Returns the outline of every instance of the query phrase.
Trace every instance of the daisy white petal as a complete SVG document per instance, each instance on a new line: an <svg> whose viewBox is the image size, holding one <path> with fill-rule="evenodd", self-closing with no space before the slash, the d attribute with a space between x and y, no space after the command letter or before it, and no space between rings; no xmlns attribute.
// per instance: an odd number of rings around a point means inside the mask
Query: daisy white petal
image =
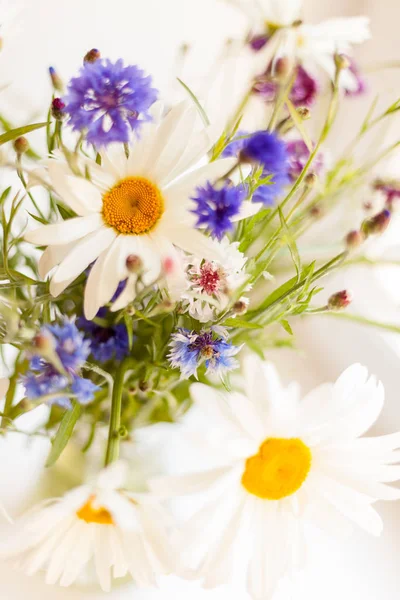
<svg viewBox="0 0 400 600"><path fill-rule="evenodd" d="M170 573L173 567L174 557L169 544L164 523L162 519L162 511L158 511L156 500L147 494L135 494L124 490L126 467L117 464L105 469L92 484L83 486L54 501L36 507L17 521L13 527L13 537L0 545L1 556L14 562L15 566L29 575L45 570L47 583L68 586L76 582L86 569L94 570L100 587L105 591L110 591L113 577L124 577L129 571L139 586L155 585L157 575Z"/></svg>
<svg viewBox="0 0 400 600"><path fill-rule="evenodd" d="M108 228L102 227L79 242L75 247L60 264L52 280L55 283L59 283L71 278L76 277L81 273L95 260L96 260L103 250L110 246L116 237L116 233L112 229Z"/></svg>
<svg viewBox="0 0 400 600"><path fill-rule="evenodd" d="M248 356L245 361L244 395L236 392L221 393L203 384L192 384L191 394L195 404L207 411L209 418L202 421L207 430L203 432L208 458L213 451L215 469L157 481L158 489L172 493L211 492L214 497L189 520L183 534L189 542L185 550L186 564L201 578L206 586L220 585L232 573L233 556L236 552L241 559L235 564L247 573L248 589L254 598L262 600L272 597L280 581L296 572L303 565L304 545L304 523L308 520L327 530L345 530L349 524L357 525L373 535L380 535L383 522L372 505L378 500L397 500L400 495L399 490L386 484L396 480L400 475L399 433L375 438L359 438L378 417L383 403L383 387L358 364L350 368L334 384L323 384L299 401L297 386L283 387L273 366L264 364L257 356Z"/></svg>
<svg viewBox="0 0 400 600"><path fill-rule="evenodd" d="M162 278L163 261L173 260L175 268L167 284L176 299L184 288L184 266L178 252L188 252L201 259L223 259L223 250L219 244L194 228L191 195L196 185L208 180L216 181L228 172L235 162L232 158L218 160L187 173L188 169L205 156L210 142L210 131L207 127L197 131L195 121L199 119L196 109L186 102L172 108L164 119L143 125L142 138L130 149L128 158L122 145L110 147L107 152L102 152L102 165L98 164L88 158L83 159L78 166L79 171L87 173L91 180L79 176L71 171L63 156L55 152L54 157L45 163L52 188L80 216L57 224L45 226L27 234L27 239L38 245L50 245L41 262L41 273L45 274L58 265L51 279L50 291L54 296L59 294L92 263L100 262L91 269L84 301L86 315L93 318L99 308L111 299L120 281L127 280L126 288L112 306L115 311L134 300L138 278L126 268L126 259L131 255L138 256L143 264L139 285L149 286L156 282L167 280L167 271ZM60 246L60 252L54 250L54 246Z"/></svg>
<svg viewBox="0 0 400 600"><path fill-rule="evenodd" d="M86 235L91 233L97 229L102 225L102 220L100 215L96 214L92 214L86 216L73 218L69 220L43 226L26 234L26 240L32 243L40 245L64 245L76 240L80 239Z"/></svg>

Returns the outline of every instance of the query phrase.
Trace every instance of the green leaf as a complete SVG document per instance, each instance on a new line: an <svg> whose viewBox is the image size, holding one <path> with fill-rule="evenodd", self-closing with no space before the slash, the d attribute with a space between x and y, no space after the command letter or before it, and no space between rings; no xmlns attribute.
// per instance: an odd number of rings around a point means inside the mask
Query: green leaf
<svg viewBox="0 0 400 600"><path fill-rule="evenodd" d="M4 190L0 197L0 205L2 205L7 198L11 190L11 186L10 186Z"/></svg>
<svg viewBox="0 0 400 600"><path fill-rule="evenodd" d="M242 328L253 329L261 329L264 327L263 326L256 323L254 323L247 321L235 318L228 318L223 322L223 326L230 327Z"/></svg>
<svg viewBox="0 0 400 600"><path fill-rule="evenodd" d="M46 467L50 467L56 462L63 451L72 435L75 426L81 414L82 410L81 406L78 402L74 402L72 410L66 411L61 421L60 426L52 442L52 447L46 462Z"/></svg>
<svg viewBox="0 0 400 600"><path fill-rule="evenodd" d="M37 123L13 129L4 133L0 137L0 145L13 140L25 134L35 130L46 126L48 122L40 122L42 123Z"/></svg>
<svg viewBox="0 0 400 600"><path fill-rule="evenodd" d="M42 224L48 224L48 221L34 214L29 211L26 212L36 221Z"/></svg>
<svg viewBox="0 0 400 600"><path fill-rule="evenodd" d="M177 78L178 81L188 93L195 104L205 125L207 126L211 125L208 117L205 111L200 102L196 96L190 88L179 78Z"/></svg>
<svg viewBox="0 0 400 600"><path fill-rule="evenodd" d="M293 336L293 332L291 327L288 321L286 320L281 320L280 323L285 331L290 335Z"/></svg>
<svg viewBox="0 0 400 600"><path fill-rule="evenodd" d="M278 207L279 215L282 227L284 234L283 238L286 243L288 247L296 270L297 276L297 280L300 281L301 265L301 261L298 249L295 240L292 235L286 222L280 207Z"/></svg>

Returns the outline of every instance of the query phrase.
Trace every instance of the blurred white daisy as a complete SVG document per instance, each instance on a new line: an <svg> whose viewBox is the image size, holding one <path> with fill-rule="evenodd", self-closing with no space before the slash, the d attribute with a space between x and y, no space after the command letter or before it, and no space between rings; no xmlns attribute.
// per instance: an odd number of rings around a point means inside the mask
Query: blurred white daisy
<svg viewBox="0 0 400 600"><path fill-rule="evenodd" d="M183 476L155 479L152 485L155 491L169 495L206 491L209 495L202 509L189 520L183 530L184 556L185 565L209 588L231 580L234 574L246 571L249 592L259 600L269 599L281 578L294 572L301 566L305 556L303 524L305 518L328 530L338 530L346 523L353 522L375 536L382 532L382 522L373 505L378 500L400 499L400 491L386 484L400 478L400 466L393 464L399 461L400 433L374 438L360 438L376 420L383 406L384 392L382 385L360 365L353 365L342 374L335 384L322 384L300 400L296 383L285 389L281 386L275 368L250 355L244 363L245 393L223 393L197 382L191 386L191 393L196 405L206 413L202 435L204 449L203 456L214 457L215 469ZM215 425L215 434L209 432L210 424Z"/></svg>
<svg viewBox="0 0 400 600"><path fill-rule="evenodd" d="M190 315L201 322L206 322L214 319L216 315L227 307L234 291L245 284L247 276L245 271L246 257L238 250L239 243L230 243L228 238L223 238L220 243L224 250L224 257L222 261L211 261L192 256L186 258L187 269L188 289L182 294L183 308L187 308Z"/></svg>
<svg viewBox="0 0 400 600"><path fill-rule="evenodd" d="M362 43L370 38L369 19L363 16L338 18L330 19L314 25L303 24L301 20L302 0L225 0L229 3L239 6L248 16L251 25L255 32L266 35L269 40L259 52L256 68L266 69L271 60L275 61L282 57L287 57L292 61L298 62L313 74L316 66L322 69L333 79L336 70L334 58L335 53L352 54L353 45ZM351 92L357 90L359 83L356 75L349 69L344 69L340 76L340 83L343 88Z"/></svg>
<svg viewBox="0 0 400 600"><path fill-rule="evenodd" d="M174 557L168 542L163 513L150 494L135 494L122 489L126 479L126 465L120 461L101 471L94 483L75 488L61 498L47 501L37 506L17 520L6 542L2 544L0 552L3 558L11 559L17 568L30 576L42 570L46 572L46 583L69 586L92 570L104 592L110 590L112 578L120 578L130 574L137 585L146 587L156 585L158 575L170 573L174 567Z"/></svg>
<svg viewBox="0 0 400 600"><path fill-rule="evenodd" d="M129 276L126 263L127 257L139 257L143 267L141 277L143 283L148 286L159 278L164 260L173 260L178 266L177 248L209 260L223 258L223 252L219 244L196 229L190 196L196 186L222 178L234 165L237 159L225 158L193 169L211 147L214 139L209 129L195 130L198 114L196 108L186 102L173 107L164 119L144 126L141 139L133 145L128 159L122 145L103 153L101 167L93 161L85 160L85 169L92 179L77 176L69 170L65 163L57 159L48 160L47 167L51 185L61 198L79 216L62 222L42 226L26 234L26 239L35 244L48 246L40 262L40 273L43 278L56 266L49 285L51 294L56 297L93 262L85 290L84 310L87 318L94 318L99 308L112 298L120 282ZM257 211L259 206L247 201L242 203L242 211L235 219L240 219ZM133 299L136 287L131 284L129 300Z"/></svg>

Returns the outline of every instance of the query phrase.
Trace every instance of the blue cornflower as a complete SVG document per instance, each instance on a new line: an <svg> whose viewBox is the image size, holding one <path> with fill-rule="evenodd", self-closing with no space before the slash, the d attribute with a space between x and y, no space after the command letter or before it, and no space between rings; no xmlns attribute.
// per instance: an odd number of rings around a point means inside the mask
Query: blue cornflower
<svg viewBox="0 0 400 600"><path fill-rule="evenodd" d="M196 209L191 211L198 217L196 227L206 227L207 231L214 237L221 240L226 233L232 231L233 227L232 218L238 215L243 201L246 195L246 190L244 186L233 186L226 182L223 187L218 189L208 181L205 186L196 188L196 195L191 199L197 204Z"/></svg>
<svg viewBox="0 0 400 600"><path fill-rule="evenodd" d="M86 360L90 353L90 348L91 344L89 340L85 339L83 335L78 329L74 321L66 319L61 324L49 325L45 325L41 330L40 335L46 335L50 334L54 338L55 350L61 362L64 369L70 374L74 374L79 370Z"/></svg>
<svg viewBox="0 0 400 600"><path fill-rule="evenodd" d="M244 161L261 165L263 169L262 177L271 176L268 184L260 185L255 191L252 198L253 202L261 202L265 205L270 205L274 202L276 198L282 195L284 187L290 183L290 166L289 157L286 144L273 133L266 131L259 131L250 136L246 137L244 131L237 134L240 139L235 139L224 149L223 156L236 156Z"/></svg>
<svg viewBox="0 0 400 600"><path fill-rule="evenodd" d="M83 405L90 403L93 399L95 391L96 391L100 388L89 379L86 379L78 376L74 378L71 388L72 392L76 395L78 402Z"/></svg>
<svg viewBox="0 0 400 600"><path fill-rule="evenodd" d="M222 337L215 334L213 330L197 332L183 328L179 328L178 331L171 336L169 359L171 366L180 369L182 378L186 379L193 375L197 376L197 368L204 362L207 369L207 373L217 373L222 377L225 373L237 367L237 362L234 356L240 351L240 347L234 346L228 342Z"/></svg>
<svg viewBox="0 0 400 600"><path fill-rule="evenodd" d="M98 388L91 381L82 379L79 374L82 367L90 353L90 341L85 339L72 320L64 319L62 323L43 326L35 339L36 351L41 353L33 355L30 360L30 369L22 379L27 397L33 399L48 395L59 394L61 395L49 401L49 405L54 403L66 408L71 408L70 394L76 394L78 402L87 403L93 400L94 393ZM61 393L67 394L64 398Z"/></svg>
<svg viewBox="0 0 400 600"><path fill-rule="evenodd" d="M157 90L151 86L152 81L150 76L145 76L144 71L135 65L124 66L122 58L113 63L109 60L100 59L92 63L86 62L80 71L79 76L71 79L67 89L67 94L63 99L65 105L64 112L69 115L69 123L75 131L86 131L86 140L98 146L103 146L113 142L119 142L128 143L130 130L137 131L143 121L151 120L148 110L157 98L158 94Z"/></svg>
<svg viewBox="0 0 400 600"><path fill-rule="evenodd" d="M77 321L78 327L84 331L90 336L91 342L91 354L96 361L103 363L113 358L121 360L129 354L129 345L128 334L125 325L121 323L104 327L81 316ZM96 316L103 319L107 313L107 308L101 308L98 312Z"/></svg>

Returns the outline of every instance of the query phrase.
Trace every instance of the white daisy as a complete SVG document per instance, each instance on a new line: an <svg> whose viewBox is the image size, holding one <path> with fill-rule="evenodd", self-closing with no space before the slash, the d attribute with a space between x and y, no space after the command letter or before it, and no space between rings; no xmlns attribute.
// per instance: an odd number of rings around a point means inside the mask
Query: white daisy
<svg viewBox="0 0 400 600"><path fill-rule="evenodd" d="M11 559L15 566L30 576L42 570L46 571L46 583L70 586L91 569L95 572L98 582L104 591L110 590L112 578L123 578L129 573L139 586L155 586L157 575L170 573L173 568L173 555L168 543L163 513L149 494L134 494L122 489L126 478L126 468L124 463L115 463L101 472L94 483L75 488L61 498L48 501L36 507L16 521L9 537L3 541L0 553L3 558Z"/></svg>
<svg viewBox="0 0 400 600"><path fill-rule="evenodd" d="M248 589L254 598L265 600L271 595L282 577L295 571L306 553L303 547L303 527L304 517L325 528L336 529L351 521L375 536L381 534L382 522L372 503L380 499L393 500L400 498L400 491L386 484L400 478L400 466L393 464L399 461L400 433L374 438L360 438L377 419L384 402L384 388L359 365L353 365L342 374L335 384L322 384L300 400L297 384L282 388L273 365L262 363L256 356L249 356L244 365L246 393L222 393L208 386L196 383L191 386L191 393L196 405L206 413L202 435L205 456L214 456L215 469L186 476L155 479L152 485L155 491L169 495L205 491L211 495L202 509L194 515L183 530L185 563L206 585L211 587L227 582L236 573L246 570ZM214 424L216 431L207 437L210 424Z"/></svg>
<svg viewBox="0 0 400 600"><path fill-rule="evenodd" d="M86 317L92 319L100 308L112 298L120 281L127 277L126 258L133 255L140 258L143 264L142 281L147 286L159 278L163 262L167 259L177 260L177 248L209 260L223 258L220 245L194 228L195 218L191 213L192 203L190 197L195 187L222 177L234 166L236 159L226 158L193 169L211 147L213 139L209 129L194 131L198 117L197 108L187 103L181 103L173 108L164 119L144 126L141 139L133 145L128 159L122 145L102 154L102 167L87 159L84 170L91 180L72 173L63 161L48 160L47 167L52 186L59 195L79 216L59 223L42 226L26 235L27 240L38 245L48 245L39 266L42 277L55 267L50 284L50 292L56 297L81 273L94 261L86 286L84 308ZM243 203L239 219L257 211L258 207L248 201ZM130 300L134 298L135 287L130 285Z"/></svg>
<svg viewBox="0 0 400 600"><path fill-rule="evenodd" d="M301 23L302 0L232 0L226 1L238 5L246 12L255 31L274 35L259 53L255 68L266 68L270 61L284 56L303 65L308 70L312 72L318 67L326 71L330 78L334 77L336 69L334 58L335 53L352 54L352 45L362 43L370 38L369 19L363 16L330 19L315 25L310 25ZM341 73L340 83L343 88L353 92L358 87L357 77L347 68Z"/></svg>
<svg viewBox="0 0 400 600"><path fill-rule="evenodd" d="M187 266L188 288L182 295L183 307L188 309L190 315L201 322L206 322L214 319L216 315L227 307L233 292L243 285L246 280L245 265L247 260L239 250L239 243L230 243L228 238L223 238L221 244L224 249L224 261L214 261L204 260L197 257L187 257L186 262Z"/></svg>

